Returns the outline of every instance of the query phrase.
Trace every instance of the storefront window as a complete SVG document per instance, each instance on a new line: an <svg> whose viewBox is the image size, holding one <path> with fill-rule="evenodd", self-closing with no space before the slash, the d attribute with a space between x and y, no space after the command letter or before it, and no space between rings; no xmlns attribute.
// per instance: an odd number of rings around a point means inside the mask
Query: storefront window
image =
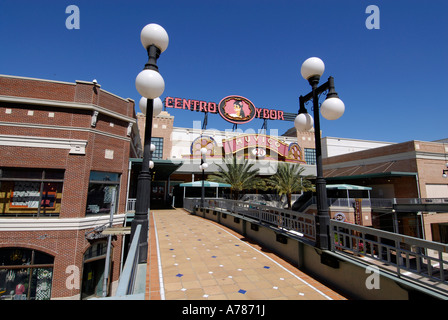
<svg viewBox="0 0 448 320"><path fill-rule="evenodd" d="M100 172L96 171L92 171L90 175L90 180L89 184L87 201L86 214L109 214L112 207L117 205L118 194L120 179L120 174L116 173Z"/></svg>
<svg viewBox="0 0 448 320"><path fill-rule="evenodd" d="M22 248L2 248L0 251L0 300L49 300L51 297L54 257L40 251Z"/></svg>
<svg viewBox="0 0 448 320"><path fill-rule="evenodd" d="M64 170L21 168L0 168L0 215L9 216L58 216L60 213L64 176Z"/></svg>

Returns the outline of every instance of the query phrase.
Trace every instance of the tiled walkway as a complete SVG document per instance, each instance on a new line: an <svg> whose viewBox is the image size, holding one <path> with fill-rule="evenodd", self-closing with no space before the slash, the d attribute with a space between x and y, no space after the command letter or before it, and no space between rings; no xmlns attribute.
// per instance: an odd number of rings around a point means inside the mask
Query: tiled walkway
<svg viewBox="0 0 448 320"><path fill-rule="evenodd" d="M239 234L219 224L188 213L181 209L156 210L151 213L150 222L149 259L147 276L146 299L151 300L262 300L281 299L312 300L341 300L345 298L316 281L281 259L274 255L261 249L258 245L248 242Z"/></svg>

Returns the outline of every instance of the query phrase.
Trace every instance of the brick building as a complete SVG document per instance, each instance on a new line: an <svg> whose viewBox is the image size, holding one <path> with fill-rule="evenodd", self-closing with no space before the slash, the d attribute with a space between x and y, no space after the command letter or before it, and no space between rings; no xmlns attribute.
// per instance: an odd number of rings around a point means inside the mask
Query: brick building
<svg viewBox="0 0 448 320"><path fill-rule="evenodd" d="M101 232L109 222L111 210L113 214L113 225L124 225L129 158L141 157L141 147L133 100L121 98L102 89L96 82L77 81L73 83L0 75L0 299L78 299L94 295L101 295L107 239ZM122 257L122 236L113 236L109 290L118 279Z"/></svg>
<svg viewBox="0 0 448 320"><path fill-rule="evenodd" d="M373 199L389 201L378 201L376 212L372 212L374 227L448 244L448 180L443 174L447 167L448 145L443 142L408 141L400 143L335 156L324 159L324 175L329 183L348 183L372 187L371 195Z"/></svg>

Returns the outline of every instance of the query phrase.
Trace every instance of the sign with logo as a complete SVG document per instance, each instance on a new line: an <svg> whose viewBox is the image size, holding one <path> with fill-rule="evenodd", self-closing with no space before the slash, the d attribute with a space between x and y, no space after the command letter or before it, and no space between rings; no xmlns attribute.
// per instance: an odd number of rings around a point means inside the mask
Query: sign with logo
<svg viewBox="0 0 448 320"><path fill-rule="evenodd" d="M164 104L165 108L170 108L187 110L208 113L219 113L227 121L234 123L240 124L249 122L255 118L271 120L294 121L296 114L286 114L280 110L264 108L256 108L252 102L246 98L239 96L228 96L219 103L190 99L170 97L165 97Z"/></svg>
<svg viewBox="0 0 448 320"><path fill-rule="evenodd" d="M278 154L284 157L288 156L288 149L289 145L271 136L263 135L251 134L243 135L229 139L223 139L223 145L224 153L234 153L240 150L251 148L264 149L264 150L268 149L274 151Z"/></svg>
<svg viewBox="0 0 448 320"><path fill-rule="evenodd" d="M229 96L223 99L222 99L218 106L218 110L221 116L226 120L232 123L240 124L241 123L246 123L252 120L255 116L256 112L255 107L251 101L243 97L237 96Z"/></svg>
<svg viewBox="0 0 448 320"><path fill-rule="evenodd" d="M346 216L343 214L345 213L339 212L334 215L334 219L341 222L345 222L346 220Z"/></svg>

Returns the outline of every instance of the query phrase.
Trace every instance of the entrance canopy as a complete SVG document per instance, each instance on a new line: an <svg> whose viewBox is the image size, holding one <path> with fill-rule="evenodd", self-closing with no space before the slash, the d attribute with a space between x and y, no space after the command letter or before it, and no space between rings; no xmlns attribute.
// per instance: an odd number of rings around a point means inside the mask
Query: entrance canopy
<svg viewBox="0 0 448 320"><path fill-rule="evenodd" d="M372 190L372 188L370 187L360 186L348 184L329 184L331 185L326 185L327 189L331 189L346 190Z"/></svg>
<svg viewBox="0 0 448 320"><path fill-rule="evenodd" d="M229 184L213 182L208 181L204 181L204 187L212 187L216 188L219 187L231 187L231 185ZM183 183L178 186L182 187L202 187L202 181L194 181L196 182Z"/></svg>
<svg viewBox="0 0 448 320"><path fill-rule="evenodd" d="M207 193L215 198L219 198L219 188L228 188L232 186L229 184L206 181L201 181L203 180L199 181L196 181L187 183L183 183L178 186L180 187L184 187L184 193L183 198L186 198L187 194L186 195L187 188L192 188L194 189L189 189L189 197L193 196L197 198L198 194L195 188L200 188L202 187L202 183L204 183L204 188L206 192Z"/></svg>

